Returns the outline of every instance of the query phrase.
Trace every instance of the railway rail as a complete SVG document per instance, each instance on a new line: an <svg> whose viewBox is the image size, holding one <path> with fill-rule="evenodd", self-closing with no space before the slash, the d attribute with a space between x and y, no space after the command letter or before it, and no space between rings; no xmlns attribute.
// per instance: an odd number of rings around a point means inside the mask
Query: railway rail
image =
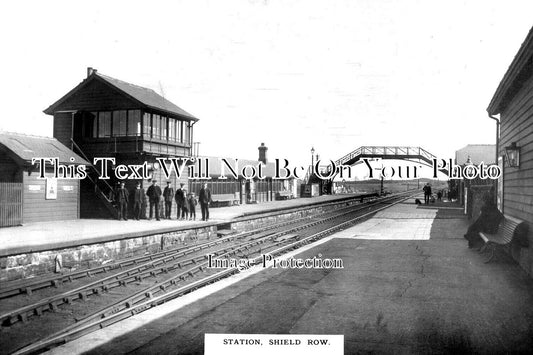
<svg viewBox="0 0 533 355"><path fill-rule="evenodd" d="M47 277L11 282L7 283L7 286L0 286L0 300L6 298L17 296L23 294L31 295L36 291L52 287L56 288L63 284L84 278L89 277L89 278L108 273L114 270L146 262L154 261L158 258L174 254L184 250L188 250L192 247L182 247L163 251L158 253L129 258L88 269L84 269L66 273L57 274ZM308 217L303 217L298 219L283 222L279 222L259 229L239 234L239 236L243 237L252 233L256 234L278 228L301 221L305 221ZM362 201L376 198L377 194L372 193L358 196L353 199ZM280 213L287 213L306 209L301 207L295 207L284 210ZM325 207L338 205L340 201L322 203L319 205ZM199 245L196 248L205 248L205 246ZM236 219L238 220L245 218L241 216ZM201 250L193 247L194 251ZM247 219L254 218L251 215ZM316 205L309 205L313 207Z"/></svg>
<svg viewBox="0 0 533 355"><path fill-rule="evenodd" d="M94 294L103 295L111 289L120 286L125 286L129 283L142 280L146 277L163 277L163 279L132 294L127 294L121 299L86 316L76 319L76 322L40 340L19 349L16 354L36 353L61 344L93 331L115 323L233 274L240 272L239 268L230 268L217 272L207 268L207 254L193 256L183 259L183 257L199 251L205 252L211 248L227 244L209 253L221 259L239 253L257 263L261 254L266 252L275 257L343 229L381 210L410 197L414 193L410 191L401 194L391 195L368 204L347 206L319 215L308 216L262 228L254 231L244 232L192 247L175 249L134 260L124 261L133 263L133 267L119 273L43 300L0 315L0 320L8 324L12 324L18 321L27 321L30 316L39 315L48 310L56 311L58 306L71 303L75 300L85 300ZM207 272L207 276L199 280L192 279L201 272Z"/></svg>

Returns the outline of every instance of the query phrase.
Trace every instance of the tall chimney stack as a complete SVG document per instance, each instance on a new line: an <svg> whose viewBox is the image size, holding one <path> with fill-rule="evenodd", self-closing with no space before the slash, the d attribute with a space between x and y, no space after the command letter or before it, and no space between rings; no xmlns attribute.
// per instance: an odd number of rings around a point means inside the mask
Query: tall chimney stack
<svg viewBox="0 0 533 355"><path fill-rule="evenodd" d="M259 156L258 160L264 163L265 165L267 162L267 152L268 148L263 144L265 143L261 143L261 145L262 146L258 147L259 152Z"/></svg>

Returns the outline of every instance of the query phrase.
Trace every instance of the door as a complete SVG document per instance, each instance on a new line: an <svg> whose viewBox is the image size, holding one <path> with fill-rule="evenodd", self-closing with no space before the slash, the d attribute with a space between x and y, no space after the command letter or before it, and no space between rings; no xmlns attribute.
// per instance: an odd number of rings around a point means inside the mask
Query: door
<svg viewBox="0 0 533 355"><path fill-rule="evenodd" d="M0 227L4 227L21 225L23 220L22 215L22 204L23 184L14 182L0 182Z"/></svg>

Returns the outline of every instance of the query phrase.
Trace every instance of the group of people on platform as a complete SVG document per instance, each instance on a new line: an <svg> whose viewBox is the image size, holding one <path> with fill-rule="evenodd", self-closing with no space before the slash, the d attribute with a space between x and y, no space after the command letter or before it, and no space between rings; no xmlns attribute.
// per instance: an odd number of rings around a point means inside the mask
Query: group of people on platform
<svg viewBox="0 0 533 355"><path fill-rule="evenodd" d="M156 180L153 180L146 193L138 181L136 187L131 193L125 188L125 183L121 182L112 196L117 207L119 220L127 220L127 214L130 195L133 200L133 215L136 220L140 220L142 213L142 207L146 197L148 197L149 207L149 217L150 221L155 215L156 220L160 222L160 218L171 219L172 205L173 200L176 200L177 212L176 216L178 220L196 220L196 207L199 202L201 209L202 221L209 221L209 205L212 201L211 196L211 192L207 186L207 184L203 184L197 200L195 193L186 191L182 182L179 188L174 192L171 182L167 180L167 186L162 191ZM160 210L164 205L164 217L160 215Z"/></svg>

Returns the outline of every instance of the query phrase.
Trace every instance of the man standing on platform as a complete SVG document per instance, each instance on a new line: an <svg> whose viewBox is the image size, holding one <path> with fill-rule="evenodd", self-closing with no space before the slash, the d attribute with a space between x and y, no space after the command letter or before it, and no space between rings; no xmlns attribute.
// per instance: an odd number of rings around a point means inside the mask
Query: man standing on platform
<svg viewBox="0 0 533 355"><path fill-rule="evenodd" d="M185 195L183 191L183 188L184 184L180 182L180 188L177 189L175 194L175 198L177 206L177 218L178 220L182 218L182 213L183 207L185 203Z"/></svg>
<svg viewBox="0 0 533 355"><path fill-rule="evenodd" d="M171 182L167 180L167 185L164 190L163 193L164 200L165 206L165 218L167 219L171 219L171 211L172 203L174 196L174 191L172 187L171 186Z"/></svg>
<svg viewBox="0 0 533 355"><path fill-rule="evenodd" d="M162 194L161 187L157 186L157 182L156 180L152 180L152 185L148 188L147 193L146 193L149 199L150 209L149 215L149 219L151 219L153 214L153 210L155 207L155 216L157 221L159 221L160 220L159 215L159 204L160 198Z"/></svg>
<svg viewBox="0 0 533 355"><path fill-rule="evenodd" d="M115 196L115 200L117 204L118 212L118 220L119 220L123 219L127 221L127 217L128 197L128 192L125 188L125 183L121 182L119 187L116 192Z"/></svg>
<svg viewBox="0 0 533 355"><path fill-rule="evenodd" d="M202 188L199 193L199 200L201 207L202 221L208 221L209 219L209 203L211 203L212 202L211 197L211 193L207 186L207 183L204 183Z"/></svg>
<svg viewBox="0 0 533 355"><path fill-rule="evenodd" d="M140 220L142 208L142 205L145 199L145 192L143 188L141 186L140 182L138 182L137 181L136 188L133 193L133 203L134 203L133 207L134 217L136 220Z"/></svg>
<svg viewBox="0 0 533 355"><path fill-rule="evenodd" d="M430 196L432 195L431 188L429 182L423 187L424 194L425 204L429 204L430 200Z"/></svg>

